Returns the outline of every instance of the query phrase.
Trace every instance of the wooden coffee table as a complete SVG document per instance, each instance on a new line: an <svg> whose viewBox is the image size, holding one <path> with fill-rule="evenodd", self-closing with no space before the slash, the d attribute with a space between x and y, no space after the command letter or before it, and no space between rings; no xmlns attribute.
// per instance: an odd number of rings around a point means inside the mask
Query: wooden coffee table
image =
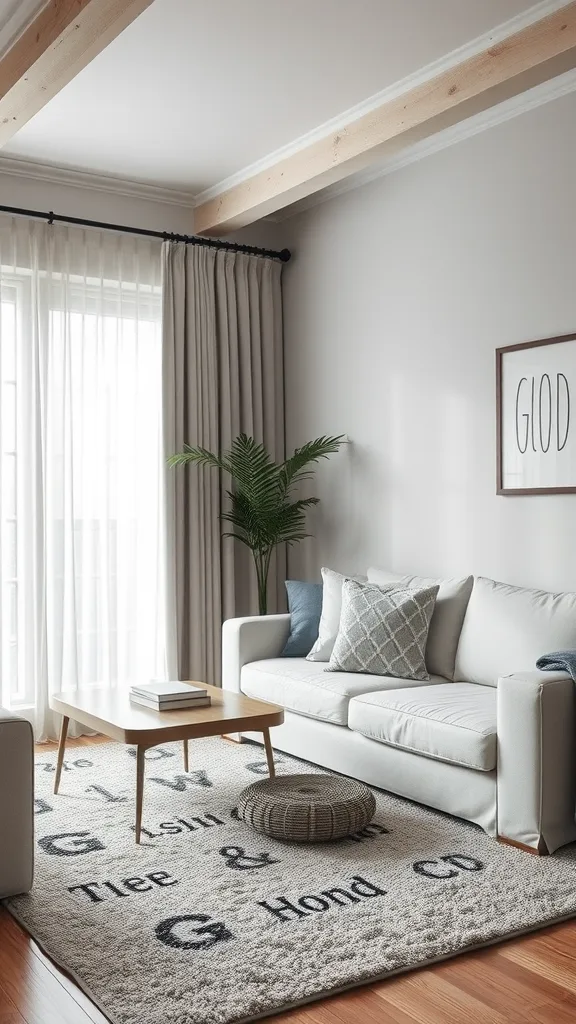
<svg viewBox="0 0 576 1024"><path fill-rule="evenodd" d="M70 718L117 741L136 746L136 843L140 842L144 780L145 750L167 742L183 740L184 771L188 771L188 739L247 731L262 731L270 777L275 775L273 756L269 728L283 723L285 711L279 706L201 683L197 684L206 687L212 699L211 706L196 709L176 710L159 712L130 702L128 692L101 688L79 689L73 692L55 694L50 699L50 709L63 715L53 793L58 793Z"/></svg>

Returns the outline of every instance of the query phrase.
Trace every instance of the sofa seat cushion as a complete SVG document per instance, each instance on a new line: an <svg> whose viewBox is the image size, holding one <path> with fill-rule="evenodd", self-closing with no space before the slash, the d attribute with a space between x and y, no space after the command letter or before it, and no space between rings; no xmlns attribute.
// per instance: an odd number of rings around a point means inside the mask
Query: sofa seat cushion
<svg viewBox="0 0 576 1024"><path fill-rule="evenodd" d="M438 677L431 677L429 681L417 682L385 676L342 672L326 672L326 664L310 662L306 659L291 659L277 658L253 662L245 665L241 673L241 689L247 696L277 704L293 712L343 726L348 725L348 707L350 699L358 695L389 689L397 691L404 686L415 688L445 681Z"/></svg>
<svg viewBox="0 0 576 1024"><path fill-rule="evenodd" d="M349 727L367 737L383 743L439 760L485 771L492 771L496 766L496 690L492 687L466 683L446 683L442 684L369 693L351 699L349 707Z"/></svg>

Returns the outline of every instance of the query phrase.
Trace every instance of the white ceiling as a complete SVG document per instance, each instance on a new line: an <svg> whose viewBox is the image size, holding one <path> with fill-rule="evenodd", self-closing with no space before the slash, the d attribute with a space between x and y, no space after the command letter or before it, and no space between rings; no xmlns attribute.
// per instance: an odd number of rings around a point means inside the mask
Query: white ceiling
<svg viewBox="0 0 576 1024"><path fill-rule="evenodd" d="M413 72L533 6L528 0L154 0L153 4L5 146L2 153L58 166L119 176L128 179L196 193L214 185ZM39 6L36 0L0 0L0 51L20 24Z"/></svg>

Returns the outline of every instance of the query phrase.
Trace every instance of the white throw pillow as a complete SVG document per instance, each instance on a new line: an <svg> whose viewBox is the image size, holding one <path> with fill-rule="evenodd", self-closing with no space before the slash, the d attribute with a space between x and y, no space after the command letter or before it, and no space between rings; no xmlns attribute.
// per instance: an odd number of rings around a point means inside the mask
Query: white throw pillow
<svg viewBox="0 0 576 1024"><path fill-rule="evenodd" d="M433 675L439 675L450 680L454 679L456 655L463 623L474 580L473 576L445 580L398 574L375 568L368 568L368 580L379 585L397 583L410 589L422 590L435 586L439 587L436 603L430 625L426 650L426 664L429 672Z"/></svg>
<svg viewBox="0 0 576 1024"><path fill-rule="evenodd" d="M499 677L519 672L534 671L536 661L541 655L560 650L576 649L576 593L554 593L512 586L479 576L475 581L462 629L457 653L455 673L455 680L496 686Z"/></svg>
<svg viewBox="0 0 576 1024"><path fill-rule="evenodd" d="M342 586L346 579L353 579L361 582L365 577L343 575L330 569L322 567L321 571L323 583L322 611L320 621L318 638L307 656L308 660L315 662L329 662L339 629L342 601Z"/></svg>

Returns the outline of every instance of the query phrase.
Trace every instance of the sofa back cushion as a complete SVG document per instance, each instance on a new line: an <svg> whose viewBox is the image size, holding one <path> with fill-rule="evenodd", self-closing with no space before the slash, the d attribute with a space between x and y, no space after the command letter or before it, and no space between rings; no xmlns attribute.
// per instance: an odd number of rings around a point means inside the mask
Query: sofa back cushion
<svg viewBox="0 0 576 1024"><path fill-rule="evenodd" d="M425 656L426 664L429 673L453 680L456 656L461 630L473 584L473 576L459 579L438 579L398 574L373 567L368 569L368 581L378 584L398 583L410 589L423 590L435 586L439 587L436 603L430 624Z"/></svg>
<svg viewBox="0 0 576 1024"><path fill-rule="evenodd" d="M463 625L456 659L455 680L496 686L499 677L533 669L539 655L563 649L576 649L576 593L555 594L539 590L516 587L478 576L475 580Z"/></svg>

